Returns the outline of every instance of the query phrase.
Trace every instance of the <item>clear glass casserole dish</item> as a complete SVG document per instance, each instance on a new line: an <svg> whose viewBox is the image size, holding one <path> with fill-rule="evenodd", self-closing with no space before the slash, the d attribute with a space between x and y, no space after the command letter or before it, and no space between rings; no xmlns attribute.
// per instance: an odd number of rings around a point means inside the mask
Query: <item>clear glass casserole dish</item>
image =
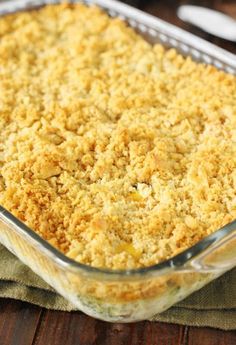
<svg viewBox="0 0 236 345"><path fill-rule="evenodd" d="M154 266L139 269L119 271L93 268L70 259L55 249L7 211L0 206L0 242L4 245L35 272L80 310L92 316L103 320L125 322L143 320L161 312L233 267L236 262L235 250L236 246L236 221L232 222L179 255ZM149 41L162 43L167 47L174 47L180 52L191 56L195 59L214 65L232 74L236 74L236 59L234 55L158 19L115 1L103 0L95 1L80 1L88 4L95 3L104 9L112 16L119 16L144 35ZM5 2L0 4L0 15L27 9L35 8L47 3L56 3L60 1L37 1L18 0Z"/></svg>

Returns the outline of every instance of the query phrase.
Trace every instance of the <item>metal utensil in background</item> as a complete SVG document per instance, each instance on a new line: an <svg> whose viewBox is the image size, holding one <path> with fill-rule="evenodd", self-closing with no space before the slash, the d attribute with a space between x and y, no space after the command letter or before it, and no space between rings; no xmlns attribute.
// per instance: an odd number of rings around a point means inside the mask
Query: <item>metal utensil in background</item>
<svg viewBox="0 0 236 345"><path fill-rule="evenodd" d="M189 5L183 5L178 8L177 14L180 19L194 25L199 28L206 32L218 37L231 41L236 42L236 20L227 15L217 11L207 8L197 6Z"/></svg>

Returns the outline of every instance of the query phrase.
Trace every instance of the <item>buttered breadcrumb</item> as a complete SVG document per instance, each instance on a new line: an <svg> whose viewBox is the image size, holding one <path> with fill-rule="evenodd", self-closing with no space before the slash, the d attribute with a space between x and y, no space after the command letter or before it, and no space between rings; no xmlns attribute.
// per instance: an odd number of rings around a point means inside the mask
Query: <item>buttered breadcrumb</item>
<svg viewBox="0 0 236 345"><path fill-rule="evenodd" d="M49 5L39 10L5 16L0 21L0 203L49 242L70 257L82 263L98 267L119 268L133 268L155 264L182 251L216 230L236 217L236 78L212 67L196 63L177 54L175 50L165 51L161 45L150 45L119 19L112 19L96 7L89 8L81 4L71 5Z"/></svg>

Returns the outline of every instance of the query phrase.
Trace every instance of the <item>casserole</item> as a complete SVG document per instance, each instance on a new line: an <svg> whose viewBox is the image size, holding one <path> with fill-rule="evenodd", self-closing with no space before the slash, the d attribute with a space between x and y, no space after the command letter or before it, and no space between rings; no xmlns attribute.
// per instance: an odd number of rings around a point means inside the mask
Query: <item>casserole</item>
<svg viewBox="0 0 236 345"><path fill-rule="evenodd" d="M1 241L23 261L77 307L90 315L109 321L131 321L144 319L164 310L177 301L227 270L234 266L235 228L235 222L228 225L185 252L173 258L155 266L137 269L117 270L100 269L77 263L58 252L5 210L2 209L1 216L2 222L0 235ZM173 29L170 45L178 47L180 43L179 35L181 31L177 31L162 22L159 23L161 33L158 34L157 22L151 17L142 14L116 2L103 1L97 4L105 8L109 5L109 14L116 15L113 11L120 10L119 14L125 14L132 26L136 26L143 32L148 32L152 36L159 36L162 41L168 41L168 36ZM211 56L207 55L212 46L205 44L203 53L192 50L194 56L223 68L227 71L233 73L235 66L234 60L230 63L233 54L226 54L220 49L212 50ZM43 2L21 2L15 1L10 4L15 4L17 9L31 8ZM186 51L188 39L193 37L186 35L181 42L181 49ZM5 13L10 10L7 3L2 8ZM136 23L139 17L143 18L141 24Z"/></svg>

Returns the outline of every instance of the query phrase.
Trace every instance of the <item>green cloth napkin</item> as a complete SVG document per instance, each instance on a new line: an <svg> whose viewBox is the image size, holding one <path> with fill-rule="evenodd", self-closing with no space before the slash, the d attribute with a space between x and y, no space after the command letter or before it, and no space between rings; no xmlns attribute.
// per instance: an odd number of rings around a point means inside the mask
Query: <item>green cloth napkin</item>
<svg viewBox="0 0 236 345"><path fill-rule="evenodd" d="M151 320L195 326L206 326L228 330L236 329L236 269L234 269L224 275L168 310L153 317ZM49 309L67 311L77 310L77 309L66 300L55 292L52 288L20 261L4 247L0 244L0 297L5 298L12 298L32 303Z"/></svg>

